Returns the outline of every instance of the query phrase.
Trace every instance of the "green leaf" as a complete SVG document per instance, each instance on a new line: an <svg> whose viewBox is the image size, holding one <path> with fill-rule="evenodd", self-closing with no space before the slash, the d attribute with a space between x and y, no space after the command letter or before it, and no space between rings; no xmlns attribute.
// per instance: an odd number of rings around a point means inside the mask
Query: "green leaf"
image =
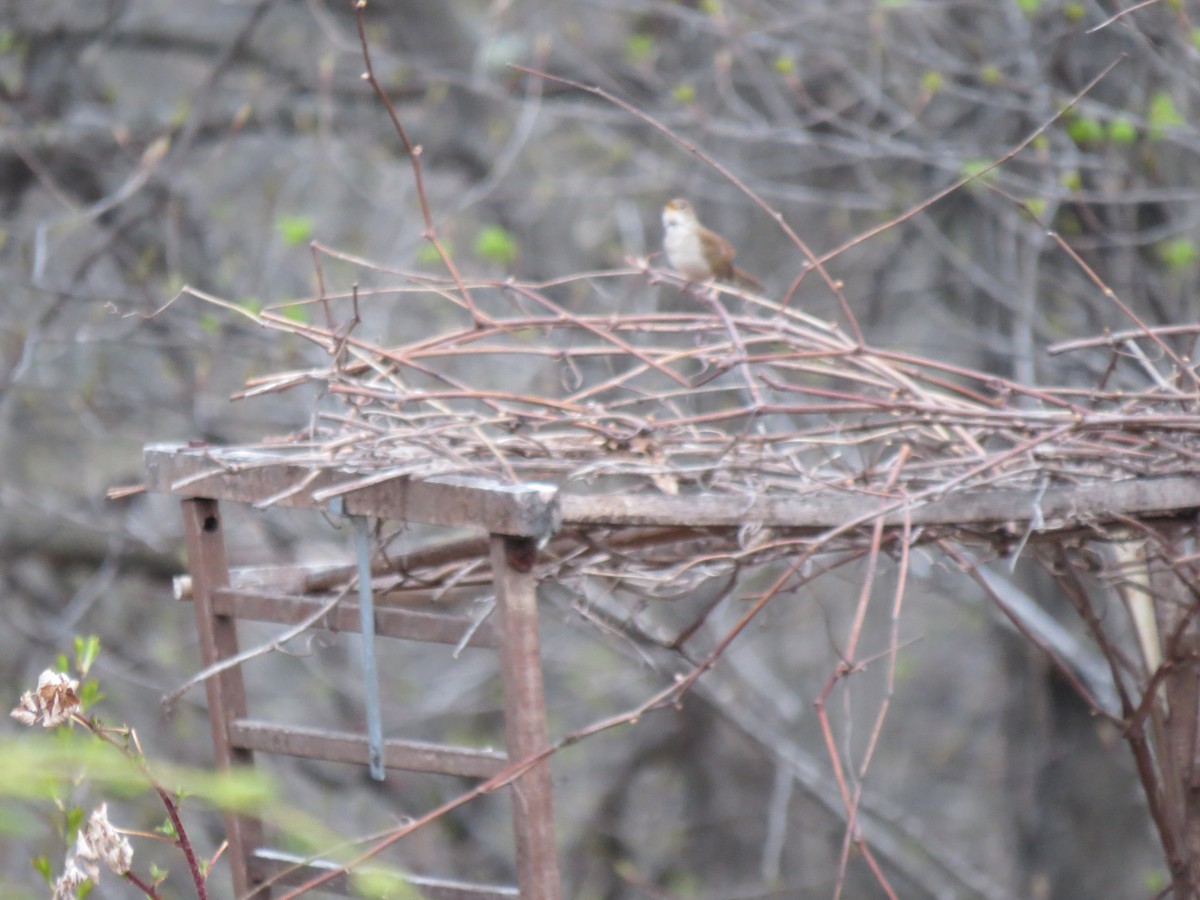
<svg viewBox="0 0 1200 900"><path fill-rule="evenodd" d="M963 161L960 167L961 176L976 179L980 179L986 181L994 178L994 170L988 170L993 163L993 161L985 159L972 159Z"/></svg>
<svg viewBox="0 0 1200 900"><path fill-rule="evenodd" d="M73 841L85 817L85 811L80 807L69 807L66 812L66 823L67 837L68 841Z"/></svg>
<svg viewBox="0 0 1200 900"><path fill-rule="evenodd" d="M1026 199L1025 204L1029 211L1035 218L1039 218L1045 213L1047 206L1047 201L1043 198L1035 198Z"/></svg>
<svg viewBox="0 0 1200 900"><path fill-rule="evenodd" d="M1191 34L1191 41L1194 47L1200 50L1200 28L1193 28Z"/></svg>
<svg viewBox="0 0 1200 900"><path fill-rule="evenodd" d="M1018 6L1025 15L1029 16L1033 16L1039 11L1041 4L1040 0L1018 0Z"/></svg>
<svg viewBox="0 0 1200 900"><path fill-rule="evenodd" d="M1069 191L1076 192L1082 188L1082 180L1081 175L1078 170L1072 170L1063 174L1061 178L1062 185Z"/></svg>
<svg viewBox="0 0 1200 900"><path fill-rule="evenodd" d="M1143 877L1143 884L1145 889L1151 894L1162 894L1168 886L1169 882L1165 872L1161 870L1152 870L1145 873Z"/></svg>
<svg viewBox="0 0 1200 900"><path fill-rule="evenodd" d="M484 227L480 232L476 240L474 248L476 255L486 260L506 266L511 265L516 258L517 252L517 242L511 233L501 226L493 225Z"/></svg>
<svg viewBox="0 0 1200 900"><path fill-rule="evenodd" d="M1002 75L1000 68L994 65L988 65L983 68L980 73L980 78L985 84L994 85L1000 82Z"/></svg>
<svg viewBox="0 0 1200 900"><path fill-rule="evenodd" d="M71 667L69 657L64 653L59 653L56 657L56 663L55 667L57 671L65 674L71 672Z"/></svg>
<svg viewBox="0 0 1200 900"><path fill-rule="evenodd" d="M288 216L284 215L276 219L275 226L276 230L280 235L286 245L293 246L304 244L310 241L315 225L314 219L309 216L300 215Z"/></svg>
<svg viewBox="0 0 1200 900"><path fill-rule="evenodd" d="M1149 133L1151 138L1156 139L1163 137L1167 128L1184 124L1184 119L1177 109L1171 96L1163 91L1158 91L1151 97L1147 117L1149 124Z"/></svg>
<svg viewBox="0 0 1200 900"><path fill-rule="evenodd" d="M694 84L685 82L677 85L672 92L674 99L683 104L688 105L694 103L696 98L696 89Z"/></svg>
<svg viewBox="0 0 1200 900"><path fill-rule="evenodd" d="M162 279L162 291L167 296L173 296L179 293L184 286L186 282L181 273L177 272L170 272Z"/></svg>
<svg viewBox="0 0 1200 900"><path fill-rule="evenodd" d="M940 72L933 70L928 70L921 76L921 89L924 94L933 94L938 92L942 87L944 83L944 76Z"/></svg>
<svg viewBox="0 0 1200 900"><path fill-rule="evenodd" d="M439 264L441 261L441 257L437 249L432 242L426 242L419 247L416 254L416 258L419 263L430 265ZM442 244L448 254L452 256L451 243L443 239Z"/></svg>
<svg viewBox="0 0 1200 900"><path fill-rule="evenodd" d="M1067 132L1074 142L1078 145L1093 144L1102 142L1105 136L1105 129L1102 123L1094 118L1080 115L1073 118L1067 123Z"/></svg>
<svg viewBox="0 0 1200 900"><path fill-rule="evenodd" d="M164 835L173 839L179 837L174 825L170 818L166 818L153 830L157 833Z"/></svg>
<svg viewBox="0 0 1200 900"><path fill-rule="evenodd" d="M305 323L309 322L311 318L308 304L300 303L291 303L281 307L278 311L282 317L290 321L301 323Z"/></svg>
<svg viewBox="0 0 1200 900"><path fill-rule="evenodd" d="M82 683L78 693L81 705L85 711L102 700L104 696L100 689L98 680L94 679L88 679Z"/></svg>
<svg viewBox="0 0 1200 900"><path fill-rule="evenodd" d="M44 856L37 856L32 859L31 863L33 867L43 878L49 884L53 882L53 876L51 866L48 858Z"/></svg>
<svg viewBox="0 0 1200 900"><path fill-rule="evenodd" d="M1082 3L1074 2L1070 2L1065 5L1063 12L1065 18L1068 22L1075 23L1083 20L1086 14L1086 9Z"/></svg>
<svg viewBox="0 0 1200 900"><path fill-rule="evenodd" d="M1137 140L1138 132L1136 127L1130 119L1122 117L1108 122L1107 131L1108 140L1114 145L1131 145Z"/></svg>
<svg viewBox="0 0 1200 900"><path fill-rule="evenodd" d="M778 54L772 62L772 67L777 74L785 76L794 74L796 70L796 61L794 55L790 54Z"/></svg>
<svg viewBox="0 0 1200 900"><path fill-rule="evenodd" d="M95 635L90 635L86 637L77 636L74 638L75 670L81 677L86 676L98 656L101 646L99 637Z"/></svg>
<svg viewBox="0 0 1200 900"><path fill-rule="evenodd" d="M1191 266L1196 260L1200 253L1195 242L1187 238L1179 237L1159 245L1157 249L1158 256L1170 270L1178 270Z"/></svg>
<svg viewBox="0 0 1200 900"><path fill-rule="evenodd" d="M180 127L187 121L191 114L191 109L190 104L185 101L179 101L174 106L170 115L169 122L172 128Z"/></svg>
<svg viewBox="0 0 1200 900"><path fill-rule="evenodd" d="M645 62L654 54L656 46L654 36L640 33L634 33L627 38L625 48L625 56L628 61L635 64Z"/></svg>

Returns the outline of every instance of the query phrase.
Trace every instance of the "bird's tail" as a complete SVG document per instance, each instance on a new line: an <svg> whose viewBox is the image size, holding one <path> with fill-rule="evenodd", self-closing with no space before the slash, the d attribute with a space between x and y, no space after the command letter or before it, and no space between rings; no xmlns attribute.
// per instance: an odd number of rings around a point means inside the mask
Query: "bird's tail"
<svg viewBox="0 0 1200 900"><path fill-rule="evenodd" d="M764 288L763 284L743 269L734 266L732 270L733 277L733 281L740 286L748 288L758 293L762 292Z"/></svg>

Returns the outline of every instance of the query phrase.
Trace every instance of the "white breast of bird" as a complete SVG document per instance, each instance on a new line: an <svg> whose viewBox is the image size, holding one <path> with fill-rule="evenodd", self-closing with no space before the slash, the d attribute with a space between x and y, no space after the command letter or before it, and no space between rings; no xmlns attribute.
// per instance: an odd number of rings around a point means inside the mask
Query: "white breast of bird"
<svg viewBox="0 0 1200 900"><path fill-rule="evenodd" d="M702 281L712 277L712 271L704 255L699 233L692 213L689 218L689 210L677 209L669 205L664 209L662 218L664 230L663 247L668 261L673 268L688 278L697 281Z"/></svg>

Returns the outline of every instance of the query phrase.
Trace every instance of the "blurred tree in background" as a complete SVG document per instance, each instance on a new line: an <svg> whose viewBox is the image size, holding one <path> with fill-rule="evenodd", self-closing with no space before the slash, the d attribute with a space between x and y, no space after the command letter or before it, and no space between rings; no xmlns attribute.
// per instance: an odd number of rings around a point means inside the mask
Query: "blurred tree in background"
<svg viewBox="0 0 1200 900"><path fill-rule="evenodd" d="M829 260L871 343L986 369L1024 383L1093 385L1100 373L1081 357L1045 355L1047 343L1133 325L1098 285L1106 284L1148 324L1197 320L1200 33L1181 2L1152 3L1109 22L1116 5L1055 0L753 0L545 2L411 0L370 5L366 20L378 75L419 145L437 229L460 268L474 276L547 280L658 252L661 203L682 194L739 247L738 261L781 297L807 266L775 222L702 158L603 97L519 72L512 63L597 86L645 111L730 169L821 255L885 224L999 158L1048 122L1028 148L1000 167ZM427 241L408 161L367 85L349 3L126 0L5 3L0 32L0 580L4 601L0 678L13 701L77 632L99 633L107 649L98 668L113 702L157 755L198 764L210 759L205 710L186 703L166 720L157 699L198 667L190 609L170 600L169 576L182 568L177 511L162 497L105 502L107 486L138 480L142 444L166 440L248 441L304 426L311 396L232 404L226 398L248 378L312 361L312 351L185 300L150 318L187 283L254 310L317 290L310 241L399 270L444 273ZM1026 645L931 561L905 627L920 641L906 661L871 792L907 850L888 857L903 896L1081 897L1149 895L1165 883L1162 864L1126 754ZM681 712L570 750L554 763L569 896L825 897L836 874L843 825L780 757L810 751L820 781L820 744L809 710L834 651L826 635L848 606L832 584L803 606L781 604L727 661L751 693L741 722L713 712L703 695ZM564 614L546 636L549 701L561 731L627 705L648 683L639 663L574 630ZM358 773L296 765L287 790L357 832L430 807L456 784L427 788L403 778L373 790ZM392 702L414 728L443 733L445 708L468 696L482 721L499 715L486 668L465 664L429 698L419 662L396 678ZM345 540L320 523L281 513L233 523L235 564L330 555ZM321 696L297 699L350 722L357 699L352 670L338 644L266 662L285 705L287 673L333 661ZM505 816L485 803L469 807L442 828L464 869L505 878L506 840L488 833ZM29 855L57 855L54 828L25 807L9 815L23 839L0 843L0 891L38 891ZM367 309L365 326L377 337L438 328L415 305ZM793 301L819 316L840 317L833 294L810 276ZM325 280L374 286L383 275L325 258ZM414 839L408 860L437 872L452 866L431 840ZM649 288L612 305L684 303L673 288ZM874 881L852 867L848 896L874 896ZM596 299L566 288L557 299L569 309ZM1067 103L1113 63L1117 64L1065 114ZM1042 586L1018 569L1013 579L1032 594Z"/></svg>

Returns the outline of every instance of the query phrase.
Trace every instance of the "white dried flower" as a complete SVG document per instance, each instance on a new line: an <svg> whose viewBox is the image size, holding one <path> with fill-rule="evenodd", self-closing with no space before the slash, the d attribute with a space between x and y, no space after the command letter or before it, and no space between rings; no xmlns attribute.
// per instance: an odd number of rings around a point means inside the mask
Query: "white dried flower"
<svg viewBox="0 0 1200 900"><path fill-rule="evenodd" d="M98 876L98 868L93 864L81 863L75 855L68 855L63 874L55 881L51 900L75 900L77 889L90 880L94 884Z"/></svg>
<svg viewBox="0 0 1200 900"><path fill-rule="evenodd" d="M80 701L77 693L78 681L70 678L66 674L47 669L40 675L36 690L22 695L18 706L11 712L11 716L26 725L32 726L40 721L45 728L55 727L69 721L71 717L80 707Z"/></svg>
<svg viewBox="0 0 1200 900"><path fill-rule="evenodd" d="M129 871L132 863L132 848L127 838L122 835L112 826L107 817L107 804L104 803L94 810L85 827L80 833L77 845L76 855L86 860L97 860L104 863L114 874L123 875Z"/></svg>
<svg viewBox="0 0 1200 900"><path fill-rule="evenodd" d="M107 817L107 803L96 808L78 834L74 851L67 855L63 874L55 881L52 900L73 900L76 891L85 881L98 882L100 874L99 862L118 875L125 875L131 868L133 851L129 841L112 826Z"/></svg>

